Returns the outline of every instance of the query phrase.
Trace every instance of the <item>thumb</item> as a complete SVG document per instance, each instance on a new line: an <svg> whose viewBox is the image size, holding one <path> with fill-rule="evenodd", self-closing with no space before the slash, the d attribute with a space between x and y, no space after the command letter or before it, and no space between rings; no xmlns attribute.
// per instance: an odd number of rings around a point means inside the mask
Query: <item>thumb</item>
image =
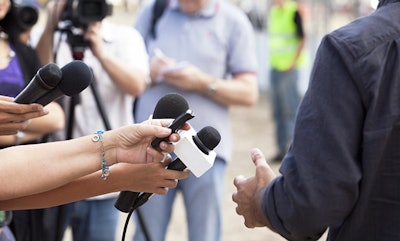
<svg viewBox="0 0 400 241"><path fill-rule="evenodd" d="M261 165L268 165L265 158L263 153L257 148L253 148L251 151L251 157L256 167L260 166Z"/></svg>
<svg viewBox="0 0 400 241"><path fill-rule="evenodd" d="M240 176L236 176L234 179L234 186L238 187L238 185L246 180L246 178L242 175L238 175Z"/></svg>
<svg viewBox="0 0 400 241"><path fill-rule="evenodd" d="M256 167L256 171L255 176L258 181L258 184L262 186L268 185L276 176L276 175L266 160L263 153L257 148L253 148L251 151L251 157Z"/></svg>

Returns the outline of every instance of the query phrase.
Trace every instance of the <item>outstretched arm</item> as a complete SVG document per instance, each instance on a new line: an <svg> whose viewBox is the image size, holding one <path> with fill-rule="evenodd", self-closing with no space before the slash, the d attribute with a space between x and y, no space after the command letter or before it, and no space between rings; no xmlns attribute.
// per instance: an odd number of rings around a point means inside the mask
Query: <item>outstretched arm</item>
<svg viewBox="0 0 400 241"><path fill-rule="evenodd" d="M46 192L15 199L0 201L0 206L2 210L32 209L40 208L44 208L63 204L80 200L87 198L112 192L123 191L127 190L137 192L145 192L159 194L166 194L169 188L175 188L177 184L177 180L183 179L189 176L189 171L182 172L165 169L169 162L156 162L144 164L133 164L121 163L114 165L111 169L112 175L105 181L100 178L101 170L94 173L78 179L60 187Z"/></svg>
<svg viewBox="0 0 400 241"><path fill-rule="evenodd" d="M160 151L149 147L149 144L154 137L166 137L170 135L169 142L175 142L180 139L178 134L171 135L171 130L163 126L169 125L170 120L153 120L140 124L136 124L123 127L103 133L103 142L95 142L91 139L96 135L87 136L71 140L39 144L12 147L0 150L0 169L3 173L0 177L0 183L7 183L7 185L2 185L0 193L0 200L12 199L44 192L57 188L73 181L79 178L100 170L103 151L107 165L112 165L118 163L145 163L162 160L164 156ZM160 146L161 151L168 152L174 151L172 143L162 142Z"/></svg>

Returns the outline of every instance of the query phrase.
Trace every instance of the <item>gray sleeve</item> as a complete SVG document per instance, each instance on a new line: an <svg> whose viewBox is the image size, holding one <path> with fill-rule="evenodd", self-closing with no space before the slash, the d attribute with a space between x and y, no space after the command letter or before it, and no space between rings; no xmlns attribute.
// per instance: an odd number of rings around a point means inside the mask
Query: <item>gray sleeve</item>
<svg viewBox="0 0 400 241"><path fill-rule="evenodd" d="M238 14L230 24L232 28L230 39L228 47L229 48L228 65L229 71L231 74L250 73L256 73L258 64L257 61L255 43L255 37L253 29L251 24L249 20L246 15L242 14Z"/></svg>
<svg viewBox="0 0 400 241"><path fill-rule="evenodd" d="M310 85L303 99L298 111L293 142L281 166L280 171L282 175L269 185L265 192L262 204L264 213L275 230L287 239L294 240L317 240L325 231L327 227L340 224L351 211L359 196L359 183L361 179L361 169L359 161L363 122L365 115L359 91L352 78L345 63L347 62L343 57L344 48L339 49L333 39L328 36L323 39L317 53L310 79Z"/></svg>

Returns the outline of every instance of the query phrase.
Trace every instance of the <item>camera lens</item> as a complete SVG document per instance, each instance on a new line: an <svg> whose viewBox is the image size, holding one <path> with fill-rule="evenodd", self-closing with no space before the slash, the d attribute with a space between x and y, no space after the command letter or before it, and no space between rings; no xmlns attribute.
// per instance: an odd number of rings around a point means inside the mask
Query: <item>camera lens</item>
<svg viewBox="0 0 400 241"><path fill-rule="evenodd" d="M24 29L28 29L34 25L37 22L38 18L38 12L34 7L28 6L18 7L18 11L17 13L18 17L17 17L20 27Z"/></svg>

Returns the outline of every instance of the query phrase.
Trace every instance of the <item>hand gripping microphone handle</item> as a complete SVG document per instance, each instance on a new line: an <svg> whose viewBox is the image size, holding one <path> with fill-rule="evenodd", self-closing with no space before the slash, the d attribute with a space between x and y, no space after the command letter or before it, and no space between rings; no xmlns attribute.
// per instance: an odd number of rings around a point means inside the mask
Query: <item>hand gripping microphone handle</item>
<svg viewBox="0 0 400 241"><path fill-rule="evenodd" d="M176 133L180 127L182 127L183 124L194 117L192 110L188 109L185 113L183 113L175 119L174 120L168 127L169 128L172 130L172 133ZM158 147L160 143L164 140L168 140L168 137L164 138L156 138L151 142L151 146L154 148Z"/></svg>
<svg viewBox="0 0 400 241"><path fill-rule="evenodd" d="M122 191L121 191L117 200L116 201L114 206L119 210L123 212L129 212L132 208L135 209L134 204L139 202L140 203L145 202L149 199L151 195L147 195L143 196L142 194L140 201L139 198L137 201L139 194L138 192ZM188 111L184 113L179 116L168 126L172 131L172 133L175 133L178 129L180 127L188 120L192 119L194 116L191 110L186 110ZM160 142L166 139L167 138L155 138L151 143L151 144L153 148L157 148L159 146ZM183 171L186 167L186 166L182 168ZM176 162L178 163L179 162L175 161L172 163ZM167 168L170 169L172 168ZM173 169L176 170L178 169ZM137 200L136 202L134 201Z"/></svg>
<svg viewBox="0 0 400 241"><path fill-rule="evenodd" d="M219 132L215 128L208 126L203 128L196 134L194 130L188 131L184 131L183 137L180 142L176 143L176 150L180 149L184 150L180 153L175 152L178 157L172 162L168 165L167 169L181 171L186 170L184 169L189 168L193 174L197 177L199 177L203 174L210 168L211 168L216 156L216 153L212 151L219 143L221 139ZM132 207L133 210L141 206L149 200L154 194L152 193L144 193L137 197L136 201ZM185 159L181 160L179 157L181 153ZM190 142L190 146L186 145Z"/></svg>
<svg viewBox="0 0 400 241"><path fill-rule="evenodd" d="M119 196L116 202L115 203L115 207L119 210L123 212L129 212L130 209L131 211L132 205L138 197L140 193L127 191L122 191ZM179 128L187 121L193 118L194 116L192 110L189 109L184 113L179 116L168 126L172 131L172 133L176 133ZM167 138L156 138L151 142L151 146L154 148L158 147L163 140L168 140L168 136ZM136 203L146 202L150 197L150 195L146 196L145 194L139 201L138 199ZM183 171L186 167L187 166L182 166L180 171ZM174 161L173 163L178 163L178 161ZM183 164L180 160L179 162ZM175 170L179 170L177 169L172 169ZM167 168L170 169L172 168ZM128 204L130 205L125 205Z"/></svg>
<svg viewBox="0 0 400 241"><path fill-rule="evenodd" d="M157 102L152 118L155 119L170 118L174 118L174 121L167 127L171 128L172 132L176 132L186 121L194 117L192 112L189 108L188 104L184 97L175 93L171 93L164 96ZM114 205L119 211L128 213L132 208L140 193L127 191L121 191L117 200ZM156 138L152 141L151 145L153 148L157 148L161 141L162 141L168 138Z"/></svg>
<svg viewBox="0 0 400 241"><path fill-rule="evenodd" d="M136 195L135 197L136 201L135 202L132 206L131 209L134 210L141 206L149 200L154 194L155 193L143 193L140 195ZM168 165L167 169L181 171L185 170L187 168L185 164L178 158L176 158L172 163Z"/></svg>

